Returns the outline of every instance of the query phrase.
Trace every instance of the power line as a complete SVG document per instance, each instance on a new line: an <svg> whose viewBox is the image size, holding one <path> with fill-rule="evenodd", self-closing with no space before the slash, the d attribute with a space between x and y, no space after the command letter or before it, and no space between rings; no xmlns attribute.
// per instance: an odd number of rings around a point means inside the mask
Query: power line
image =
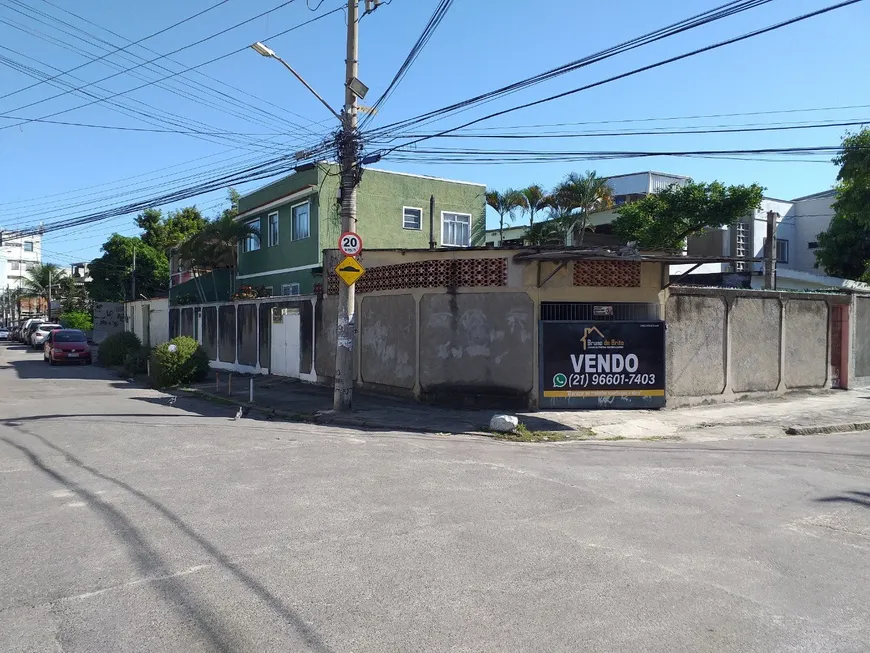
<svg viewBox="0 0 870 653"><path fill-rule="evenodd" d="M372 106L371 110L362 122L361 128L365 127L374 117L378 109L380 109L407 73L431 38L434 33L453 4L453 0L440 0L435 10L404 61L384 91Z"/></svg>
<svg viewBox="0 0 870 653"><path fill-rule="evenodd" d="M569 63L508 85L418 116L389 124L375 131L378 135L415 124L438 119L452 113L464 111L476 105L485 103L516 92L646 45L659 41L765 4L772 0L744 0L729 2L710 10L648 33Z"/></svg>
<svg viewBox="0 0 870 653"><path fill-rule="evenodd" d="M625 72L605 79L554 95L489 114L458 126L447 129L433 136L416 139L408 143L394 147L381 154L384 156L399 149L414 145L430 138L439 137L499 116L508 114L523 109L533 107L616 81L675 62L764 34L856 3L863 0L845 0L839 3L811 12L729 39L725 40Z"/></svg>

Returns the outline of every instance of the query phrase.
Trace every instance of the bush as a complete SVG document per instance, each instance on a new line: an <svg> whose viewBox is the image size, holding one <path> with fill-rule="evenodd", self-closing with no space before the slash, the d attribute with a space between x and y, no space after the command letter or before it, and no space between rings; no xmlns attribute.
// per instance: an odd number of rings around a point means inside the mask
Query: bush
<svg viewBox="0 0 870 653"><path fill-rule="evenodd" d="M58 321L64 328L71 329L78 329L84 331L89 331L93 330L93 319L89 313L81 311L72 311L63 313L58 317Z"/></svg>
<svg viewBox="0 0 870 653"><path fill-rule="evenodd" d="M124 370L131 377L137 374L142 374L148 372L147 364L151 354L151 349L148 345L143 345L136 351L127 353L123 364Z"/></svg>
<svg viewBox="0 0 870 653"><path fill-rule="evenodd" d="M124 365L128 354L138 352L142 346L140 340L134 333L125 331L108 336L99 346L98 353L98 361L101 365L108 366L117 366Z"/></svg>
<svg viewBox="0 0 870 653"><path fill-rule="evenodd" d="M154 387L163 387L179 385L206 380L209 368L209 361L207 355L196 340L187 336L182 336L171 339L168 343L163 343L154 348L151 353L151 371ZM175 351L170 350L174 346Z"/></svg>

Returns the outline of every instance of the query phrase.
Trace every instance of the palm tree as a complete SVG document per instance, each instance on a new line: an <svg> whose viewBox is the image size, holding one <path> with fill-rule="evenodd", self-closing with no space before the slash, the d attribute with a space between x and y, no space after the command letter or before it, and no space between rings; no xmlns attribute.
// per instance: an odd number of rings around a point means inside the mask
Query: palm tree
<svg viewBox="0 0 870 653"><path fill-rule="evenodd" d="M520 191L524 198L523 209L529 213L529 223L530 229L534 227L536 214L548 207L550 205L551 199L541 185L533 184Z"/></svg>
<svg viewBox="0 0 870 653"><path fill-rule="evenodd" d="M609 209L613 204L613 192L606 178L600 177L593 171L588 171L583 175L571 172L565 179L553 192L561 204L570 211L571 231L575 244L582 245L590 214L599 211Z"/></svg>
<svg viewBox="0 0 870 653"><path fill-rule="evenodd" d="M230 214L226 213L215 219L202 231L181 246L181 257L196 265L213 269L228 268L232 271L231 277L233 286L231 291L235 292L235 276L238 265L238 254L239 244L251 237L260 238L260 230L246 222L238 221Z"/></svg>
<svg viewBox="0 0 870 653"><path fill-rule="evenodd" d="M61 283L66 274L65 270L61 269L55 263L36 264L32 269L27 271L22 281L22 287L24 296L43 298L48 302L48 318L51 319L51 308L50 304L52 297L58 298L61 294Z"/></svg>
<svg viewBox="0 0 870 653"><path fill-rule="evenodd" d="M486 203L498 213L499 217L499 246L502 246L504 241L503 234L505 216L509 216L510 220L513 221L516 209L521 208L524 204L525 198L520 192L513 189L507 189L502 193L495 191L490 191L486 193Z"/></svg>

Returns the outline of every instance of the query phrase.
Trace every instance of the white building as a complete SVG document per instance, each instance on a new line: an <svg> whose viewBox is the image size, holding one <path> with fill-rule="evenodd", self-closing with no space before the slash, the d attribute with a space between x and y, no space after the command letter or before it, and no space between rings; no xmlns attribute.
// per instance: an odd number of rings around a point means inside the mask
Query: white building
<svg viewBox="0 0 870 653"><path fill-rule="evenodd" d="M0 232L2 239L2 246L0 246L0 291L13 290L20 288L22 284L22 279L27 271L40 264L42 260L41 253L41 235L37 234L26 236L17 236L10 232Z"/></svg>

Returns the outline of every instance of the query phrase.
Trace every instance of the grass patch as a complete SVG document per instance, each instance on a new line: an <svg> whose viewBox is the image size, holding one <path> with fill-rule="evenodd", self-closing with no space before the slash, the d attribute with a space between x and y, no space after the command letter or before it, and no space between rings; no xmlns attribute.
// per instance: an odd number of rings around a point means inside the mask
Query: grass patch
<svg viewBox="0 0 870 653"><path fill-rule="evenodd" d="M644 441L684 441L684 437L673 435L669 436L652 436L642 437L638 439Z"/></svg>
<svg viewBox="0 0 870 653"><path fill-rule="evenodd" d="M539 431L531 430L521 422L513 433L506 433L491 431L485 431L486 435L495 439L517 442L558 442L582 440L594 439L594 432L589 429L585 429L576 431L560 431L556 432L548 431Z"/></svg>
<svg viewBox="0 0 870 653"><path fill-rule="evenodd" d="M616 435L614 436L610 436L597 438L598 440L607 441L620 441L630 439L626 437L620 435Z"/></svg>

